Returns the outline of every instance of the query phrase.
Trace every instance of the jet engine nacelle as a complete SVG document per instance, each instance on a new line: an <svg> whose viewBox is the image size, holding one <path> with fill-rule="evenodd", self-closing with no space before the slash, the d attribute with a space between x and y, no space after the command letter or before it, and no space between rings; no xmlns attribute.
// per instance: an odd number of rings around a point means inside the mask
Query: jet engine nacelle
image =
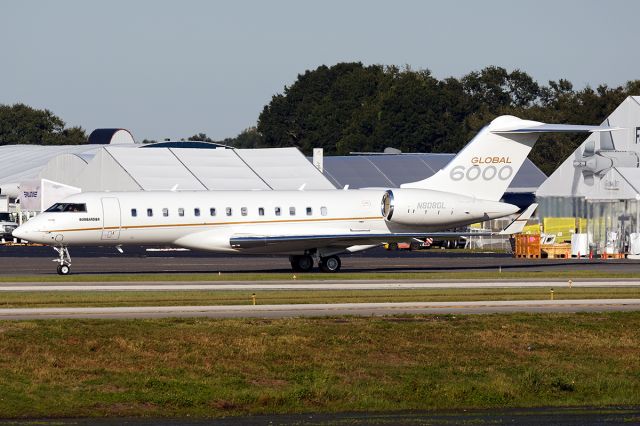
<svg viewBox="0 0 640 426"><path fill-rule="evenodd" d="M422 189L395 189L386 191L381 202L382 215L390 222L405 225L435 225L465 223L470 223L492 219L509 215L518 211L518 207L510 204L495 201L479 200L471 197L438 191Z"/></svg>

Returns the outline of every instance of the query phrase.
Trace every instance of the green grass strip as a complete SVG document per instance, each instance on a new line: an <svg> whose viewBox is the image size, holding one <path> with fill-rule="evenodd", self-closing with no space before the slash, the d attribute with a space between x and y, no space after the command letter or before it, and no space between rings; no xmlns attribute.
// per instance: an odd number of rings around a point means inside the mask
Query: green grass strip
<svg viewBox="0 0 640 426"><path fill-rule="evenodd" d="M73 307L155 306L234 305L252 304L251 296L255 293L258 304L358 303L371 302L421 302L434 301L439 302L460 301L507 300L538 300L550 298L550 288L513 288L493 289L471 288L473 289L361 290L274 290L252 291L243 290L181 291L62 291L40 292L0 292L0 308ZM640 298L640 287L608 288L572 288L555 286L554 291L554 299Z"/></svg>
<svg viewBox="0 0 640 426"><path fill-rule="evenodd" d="M627 313L454 316L408 316L377 318L339 318L252 320L173 319L153 320L72 320L0 322L0 418L130 416L191 418L277 413L421 410L555 406L631 406L640 404L640 312Z"/></svg>

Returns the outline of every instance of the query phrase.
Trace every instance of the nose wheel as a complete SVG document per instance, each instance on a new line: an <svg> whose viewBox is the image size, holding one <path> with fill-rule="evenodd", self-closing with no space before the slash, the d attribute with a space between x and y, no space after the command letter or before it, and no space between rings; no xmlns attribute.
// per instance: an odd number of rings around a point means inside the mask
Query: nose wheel
<svg viewBox="0 0 640 426"><path fill-rule="evenodd" d="M63 246L59 247L53 247L60 256L52 261L57 262L60 264L57 267L57 273L60 275L68 275L70 272L71 259L67 246Z"/></svg>

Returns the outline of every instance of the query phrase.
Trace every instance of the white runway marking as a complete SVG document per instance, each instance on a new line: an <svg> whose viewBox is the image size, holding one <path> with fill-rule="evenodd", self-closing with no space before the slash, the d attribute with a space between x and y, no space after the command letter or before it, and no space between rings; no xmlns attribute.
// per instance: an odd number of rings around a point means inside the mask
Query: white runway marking
<svg viewBox="0 0 640 426"><path fill-rule="evenodd" d="M66 283L3 283L0 287L0 292L5 291L172 291L197 290L343 290L442 289L499 288L556 288L569 287L568 280L522 281L469 281L413 282L403 281L395 282L365 281L361 280L347 281L292 281L281 282L239 282L235 281L221 282L191 282L187 281L179 282L172 281L142 282L131 283L127 282L88 282ZM629 280L605 281L591 280L589 281L573 281L571 287L640 287L640 280Z"/></svg>

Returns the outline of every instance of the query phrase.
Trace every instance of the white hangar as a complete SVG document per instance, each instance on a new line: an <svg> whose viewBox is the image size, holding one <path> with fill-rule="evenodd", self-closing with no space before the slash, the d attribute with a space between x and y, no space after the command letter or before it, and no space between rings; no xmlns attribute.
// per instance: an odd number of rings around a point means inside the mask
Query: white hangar
<svg viewBox="0 0 640 426"><path fill-rule="evenodd" d="M587 234L590 247L597 252L621 253L630 251L635 254L640 253L640 97L632 96L623 101L607 118L602 124L620 128L620 130L590 135L536 191L536 198L540 205L538 215L542 217L569 217L586 219L586 229L576 229L577 232ZM636 246L631 249L632 241Z"/></svg>

